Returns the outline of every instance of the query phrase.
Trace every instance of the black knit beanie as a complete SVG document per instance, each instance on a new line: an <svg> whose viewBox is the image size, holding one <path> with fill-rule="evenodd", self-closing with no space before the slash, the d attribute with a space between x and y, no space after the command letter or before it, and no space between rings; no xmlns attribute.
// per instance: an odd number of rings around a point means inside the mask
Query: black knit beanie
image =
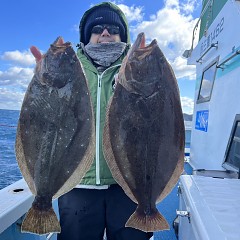
<svg viewBox="0 0 240 240"><path fill-rule="evenodd" d="M102 7L97 8L94 10L88 15L84 25L83 28L83 43L86 44L89 42L92 28L96 25L105 24L110 24L118 26L120 30L120 35L122 43L123 42L127 42L127 32L124 26L122 18L120 17L118 13L111 8L104 6Z"/></svg>

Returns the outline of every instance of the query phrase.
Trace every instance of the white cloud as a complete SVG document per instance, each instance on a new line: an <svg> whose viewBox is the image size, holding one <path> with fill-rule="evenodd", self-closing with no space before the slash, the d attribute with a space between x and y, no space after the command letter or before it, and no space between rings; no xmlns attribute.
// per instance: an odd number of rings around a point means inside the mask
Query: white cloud
<svg viewBox="0 0 240 240"><path fill-rule="evenodd" d="M196 71L195 73L196 67L192 65L190 66L187 65L187 60L183 58L180 56L176 57L172 62L171 65L174 70L177 79L178 77L179 79L187 76L189 80L195 80L196 78Z"/></svg>
<svg viewBox="0 0 240 240"><path fill-rule="evenodd" d="M12 86L17 86L17 87L22 89L26 89L33 75L33 68L12 67L11 67L5 71L0 71L0 86L7 86L5 85Z"/></svg>
<svg viewBox="0 0 240 240"><path fill-rule="evenodd" d="M188 13L186 14L193 13L194 10L199 3L199 1L197 0L180 0L182 1L176 0L165 0L165 4L167 8L175 8L179 10L183 13Z"/></svg>
<svg viewBox="0 0 240 240"><path fill-rule="evenodd" d="M24 92L20 92L17 90L5 88L0 87L0 109L6 109L19 110L21 107L24 96Z"/></svg>
<svg viewBox="0 0 240 240"><path fill-rule="evenodd" d="M194 27L198 19L194 19L192 14L199 0L165 0L163 8L157 11L154 15L146 17L144 14L144 7L135 5L129 6L124 5L122 0L118 5L125 14L130 24L130 31L134 40L139 32L145 32L146 36L148 42L154 39L157 39L159 45L172 67L177 78L195 79L195 66L187 66L187 61L182 56L183 52L191 47L192 33ZM20 106L25 91L33 75L33 70L32 65L35 64L35 60L30 51L21 51L16 50L3 53L0 57L1 60L8 61L13 64L9 69L0 71L0 86L1 87L0 103L2 103L11 109L15 109L15 106ZM189 113L189 114L193 112L193 100L187 97L182 97L181 100L184 113ZM78 31L78 25L73 27ZM9 107L12 103L13 107Z"/></svg>
<svg viewBox="0 0 240 240"><path fill-rule="evenodd" d="M184 113L191 114L193 114L194 100L190 98L186 97L181 97L181 102L182 108Z"/></svg>
<svg viewBox="0 0 240 240"><path fill-rule="evenodd" d="M73 25L72 30L78 33L79 33L79 24L74 24L74 27Z"/></svg>
<svg viewBox="0 0 240 240"><path fill-rule="evenodd" d="M166 7L170 8L174 7L175 8L179 8L179 0L169 0L165 1L165 3Z"/></svg>
<svg viewBox="0 0 240 240"><path fill-rule="evenodd" d="M186 59L182 57L183 52L191 47L192 32L197 20L193 18L192 13L197 2L196 0L189 0L184 3L180 4L179 0L165 0L165 6L161 9L154 15L150 16L150 20L145 20L133 28L130 29L136 39L137 34L141 32L145 32L147 41L148 42L154 39L157 39L159 46L172 66L175 72L177 77L186 77L192 79L195 72L195 67L187 65Z"/></svg>
<svg viewBox="0 0 240 240"><path fill-rule="evenodd" d="M186 13L193 13L197 7L198 8L200 6L202 1L198 0L185 0L185 4L184 2L181 6L182 11L184 11Z"/></svg>
<svg viewBox="0 0 240 240"><path fill-rule="evenodd" d="M130 6L130 7L123 4L118 4L118 7L123 11L125 15L128 20L128 21L131 25L131 22L135 21L139 22L142 21L144 15L143 11L143 7L139 6L135 6L135 5Z"/></svg>
<svg viewBox="0 0 240 240"><path fill-rule="evenodd" d="M5 71L0 71L0 108L3 109L8 109L19 110L21 107L24 95L28 85L32 78L33 74L33 68L26 68L18 67L14 66L16 67L11 67Z"/></svg>
<svg viewBox="0 0 240 240"><path fill-rule="evenodd" d="M2 60L9 61L25 66L30 66L36 64L35 59L31 53L29 52L31 51L25 51L21 52L17 50L13 51L8 51L4 53L0 57Z"/></svg>

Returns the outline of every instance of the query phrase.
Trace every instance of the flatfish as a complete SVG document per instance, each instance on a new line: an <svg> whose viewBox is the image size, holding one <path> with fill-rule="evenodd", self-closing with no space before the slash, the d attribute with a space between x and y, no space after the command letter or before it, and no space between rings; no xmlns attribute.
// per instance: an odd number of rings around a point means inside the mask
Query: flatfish
<svg viewBox="0 0 240 240"><path fill-rule="evenodd" d="M176 79L171 67L158 46L155 39L147 46L145 46L145 34L141 32L124 60L119 72L119 80L117 84L112 98L108 106L105 126L104 131L104 153L113 176L129 197L138 204L136 210L127 221L126 226L135 228L147 232L169 229L169 225L165 219L156 208L156 204L169 194L177 182L183 170L184 150L184 142L185 140L183 116L181 107L179 91Z"/></svg>
<svg viewBox="0 0 240 240"><path fill-rule="evenodd" d="M51 232L60 232L60 225L52 206L52 199L57 197L69 191L79 183L86 172L90 167L93 160L94 139L94 123L92 105L89 91L86 79L80 63L70 43L68 42L64 43L62 38L58 37L56 41L52 44L49 49L37 62L35 73L28 87L22 106L19 119L15 145L16 157L22 174L35 198L31 208L28 212L22 225L22 231L43 234Z"/></svg>

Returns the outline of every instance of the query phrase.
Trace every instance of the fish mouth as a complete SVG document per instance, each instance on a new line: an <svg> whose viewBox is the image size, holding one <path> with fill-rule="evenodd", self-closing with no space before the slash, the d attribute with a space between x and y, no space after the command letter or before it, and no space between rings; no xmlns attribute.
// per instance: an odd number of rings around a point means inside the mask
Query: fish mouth
<svg viewBox="0 0 240 240"><path fill-rule="evenodd" d="M146 43L145 36L144 32L143 32L139 34L136 40L134 45L133 46L133 47L135 50L141 48L141 49L146 47Z"/></svg>
<svg viewBox="0 0 240 240"><path fill-rule="evenodd" d="M151 96L155 94L158 90L160 74L161 74L161 69L159 69L158 57L159 56L155 54L158 53L158 47L157 42L155 39L148 45L146 46L145 35L142 31L138 36L134 43L130 49L119 72L120 80L121 85L129 91L133 93L138 94L146 98ZM151 63L151 65L148 64Z"/></svg>
<svg viewBox="0 0 240 240"><path fill-rule="evenodd" d="M72 46L73 45L69 42L64 42L63 38L60 35L50 46L52 51L56 54L60 52L60 53L65 51L67 47L68 48Z"/></svg>
<svg viewBox="0 0 240 240"><path fill-rule="evenodd" d="M128 55L129 60L131 60L137 57L138 59L139 61L147 55L151 53L157 44L157 42L155 38L149 45L146 45L146 41L144 32L140 32L142 33L139 33L137 38L136 40L129 51L129 57Z"/></svg>
<svg viewBox="0 0 240 240"><path fill-rule="evenodd" d="M43 57L41 63L39 67L39 80L42 85L45 85L58 88L59 89L65 86L71 77L72 68L68 66L73 66L74 64L77 60L77 58L70 42L64 42L62 37L58 37L50 46L49 50L48 51Z"/></svg>

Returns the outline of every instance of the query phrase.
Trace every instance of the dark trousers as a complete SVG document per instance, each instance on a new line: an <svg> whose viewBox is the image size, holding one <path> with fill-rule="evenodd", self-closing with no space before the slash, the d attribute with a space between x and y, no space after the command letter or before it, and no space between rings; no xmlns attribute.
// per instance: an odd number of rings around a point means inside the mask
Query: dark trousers
<svg viewBox="0 0 240 240"><path fill-rule="evenodd" d="M112 185L107 189L102 190L90 189L80 189L76 188L62 196L58 199L60 218L61 232L58 236L58 240L103 240L104 230L106 229L107 240L147 240L154 234L150 233L146 233L136 229L125 227L125 223L136 208L136 204L127 197L119 185Z"/></svg>

